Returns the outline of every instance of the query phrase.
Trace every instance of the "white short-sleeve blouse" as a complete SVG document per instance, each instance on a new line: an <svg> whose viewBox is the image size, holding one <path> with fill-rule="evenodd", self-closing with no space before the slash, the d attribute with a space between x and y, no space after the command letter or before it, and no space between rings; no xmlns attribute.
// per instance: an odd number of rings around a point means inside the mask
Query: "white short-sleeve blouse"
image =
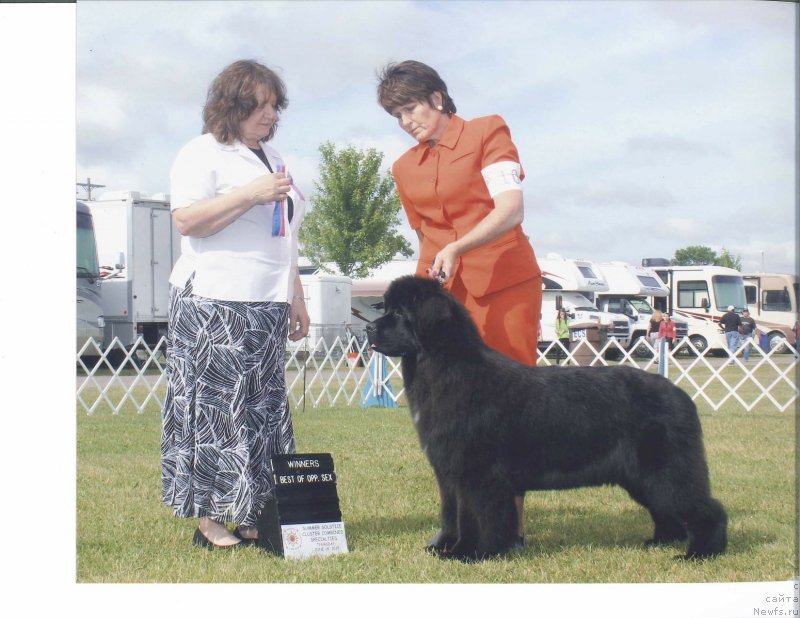
<svg viewBox="0 0 800 618"><path fill-rule="evenodd" d="M293 217L289 223L287 208L283 208L285 236L272 236L273 203L256 205L225 228L205 238L183 236L181 240L181 256L174 267L170 279L172 285L182 287L194 272L193 290L196 295L219 300L289 302L293 295L294 276L297 264L299 227L305 213L305 200L293 185L289 194L293 202ZM207 133L192 140L179 151L170 172L172 210L187 207L200 200L212 198L229 192L268 172L261 160L242 143L237 141L230 145L219 143L212 135ZM279 165L285 165L280 155L267 144L261 146L273 170Z"/></svg>

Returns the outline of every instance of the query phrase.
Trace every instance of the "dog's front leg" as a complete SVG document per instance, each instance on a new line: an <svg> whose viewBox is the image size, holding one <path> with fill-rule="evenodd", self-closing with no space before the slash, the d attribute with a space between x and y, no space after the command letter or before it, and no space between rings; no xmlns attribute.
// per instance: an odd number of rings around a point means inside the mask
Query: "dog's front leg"
<svg viewBox="0 0 800 618"><path fill-rule="evenodd" d="M456 541L438 554L440 558L449 559L455 559L467 561L477 558L476 548L480 533L471 498L470 491L460 488L456 492L455 498L457 533Z"/></svg>
<svg viewBox="0 0 800 618"><path fill-rule="evenodd" d="M431 540L427 544L426 549L435 553L446 552L455 545L458 537L457 500L456 495L451 483L444 481L437 473L437 478L440 496L440 522L441 528Z"/></svg>

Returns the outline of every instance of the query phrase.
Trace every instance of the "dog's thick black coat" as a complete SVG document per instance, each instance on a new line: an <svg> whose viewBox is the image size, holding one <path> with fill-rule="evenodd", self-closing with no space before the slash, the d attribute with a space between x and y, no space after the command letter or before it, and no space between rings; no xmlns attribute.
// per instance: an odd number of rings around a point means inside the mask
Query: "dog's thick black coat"
<svg viewBox="0 0 800 618"><path fill-rule="evenodd" d="M486 347L464 307L435 281L410 276L395 280L385 294L385 315L368 325L368 339L376 350L390 356L400 356L405 387L421 445L435 473L441 492L441 534L434 548L441 557L470 560L509 552L516 540L517 520L514 496L526 490L573 488L609 484L619 485L649 511L656 528L650 544L688 539L687 558L708 557L725 551L727 540L727 515L721 504L712 498L699 418L690 397L663 377L630 367L527 367Z"/></svg>

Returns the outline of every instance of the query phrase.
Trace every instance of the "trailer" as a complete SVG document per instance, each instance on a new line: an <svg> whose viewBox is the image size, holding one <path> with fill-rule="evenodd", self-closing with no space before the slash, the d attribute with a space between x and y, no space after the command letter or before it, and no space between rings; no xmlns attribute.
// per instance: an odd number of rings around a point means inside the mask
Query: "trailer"
<svg viewBox="0 0 800 618"><path fill-rule="evenodd" d="M654 307L663 311L669 311L673 317L679 317L687 321L689 329L689 338L695 348L702 354L708 351L723 353L727 350L727 343L719 325L719 320L726 311L728 306L733 306L739 313L747 307L742 275L739 271L725 267L709 265L672 265L666 258L644 258L641 265L652 268L658 275L669 291L668 295L664 297L652 296L648 299Z"/></svg>
<svg viewBox="0 0 800 618"><path fill-rule="evenodd" d="M570 323L597 322L607 330L607 337L615 339L622 347L627 349L631 342L629 320L625 315L603 311L594 303L597 295L609 289L608 283L592 261L581 259L569 259L553 253L537 260L542 271L542 313L540 327L540 347L547 347L555 338L555 324L557 311L560 306L566 309Z"/></svg>
<svg viewBox="0 0 800 618"><path fill-rule="evenodd" d="M101 281L98 263L96 239L91 211L85 203L76 201L76 278L77 282L76 299L76 352L80 352L89 339L93 339L100 345L103 339L104 323L101 292ZM86 350L90 352L98 350Z"/></svg>
<svg viewBox="0 0 800 618"><path fill-rule="evenodd" d="M105 321L103 344L106 349L116 338L126 348L131 348L140 336L152 347L167 333L169 297L169 278L174 264L180 255L180 236L172 222L168 194L158 194L151 196L136 191L106 192L88 203L95 223L100 270L104 275L102 289L103 314Z"/></svg>
<svg viewBox="0 0 800 618"><path fill-rule="evenodd" d="M608 289L597 293L596 305L602 310L623 315L628 319L631 332L629 349L634 348L636 356L649 356L651 351L645 346L639 345L639 341L646 338L654 310L647 297L663 298L669 295L669 290L654 270L641 266L632 265L621 261L597 263L598 269L608 283ZM674 317L677 337L679 341L688 335L688 322L680 317Z"/></svg>
<svg viewBox="0 0 800 618"><path fill-rule="evenodd" d="M334 275L313 271L302 274L302 266L300 277L310 322L308 338L297 342L288 341L288 346L298 348L304 346L309 350L323 351L331 348L335 345L337 338L342 342L346 342L351 321L351 299L352 281L349 277Z"/></svg>
<svg viewBox="0 0 800 618"><path fill-rule="evenodd" d="M798 276L793 274L769 273L743 273L746 300L751 316L756 322L757 328L766 334L770 349L775 349L782 345L781 339L785 339L790 345L795 346L798 327Z"/></svg>

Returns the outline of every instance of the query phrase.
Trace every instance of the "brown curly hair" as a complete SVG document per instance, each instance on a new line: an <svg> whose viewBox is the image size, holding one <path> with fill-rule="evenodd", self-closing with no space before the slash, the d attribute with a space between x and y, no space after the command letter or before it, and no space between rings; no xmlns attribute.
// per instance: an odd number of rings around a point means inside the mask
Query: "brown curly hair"
<svg viewBox="0 0 800 618"><path fill-rule="evenodd" d="M240 139L239 128L240 123L250 116L258 104L256 93L259 86L264 85L270 93L276 96L276 111L280 112L288 106L285 83L273 70L253 60L240 60L229 65L215 78L209 88L205 105L203 109L203 133L212 133L219 143L231 144L235 140ZM279 122L275 122L264 142L273 138Z"/></svg>

